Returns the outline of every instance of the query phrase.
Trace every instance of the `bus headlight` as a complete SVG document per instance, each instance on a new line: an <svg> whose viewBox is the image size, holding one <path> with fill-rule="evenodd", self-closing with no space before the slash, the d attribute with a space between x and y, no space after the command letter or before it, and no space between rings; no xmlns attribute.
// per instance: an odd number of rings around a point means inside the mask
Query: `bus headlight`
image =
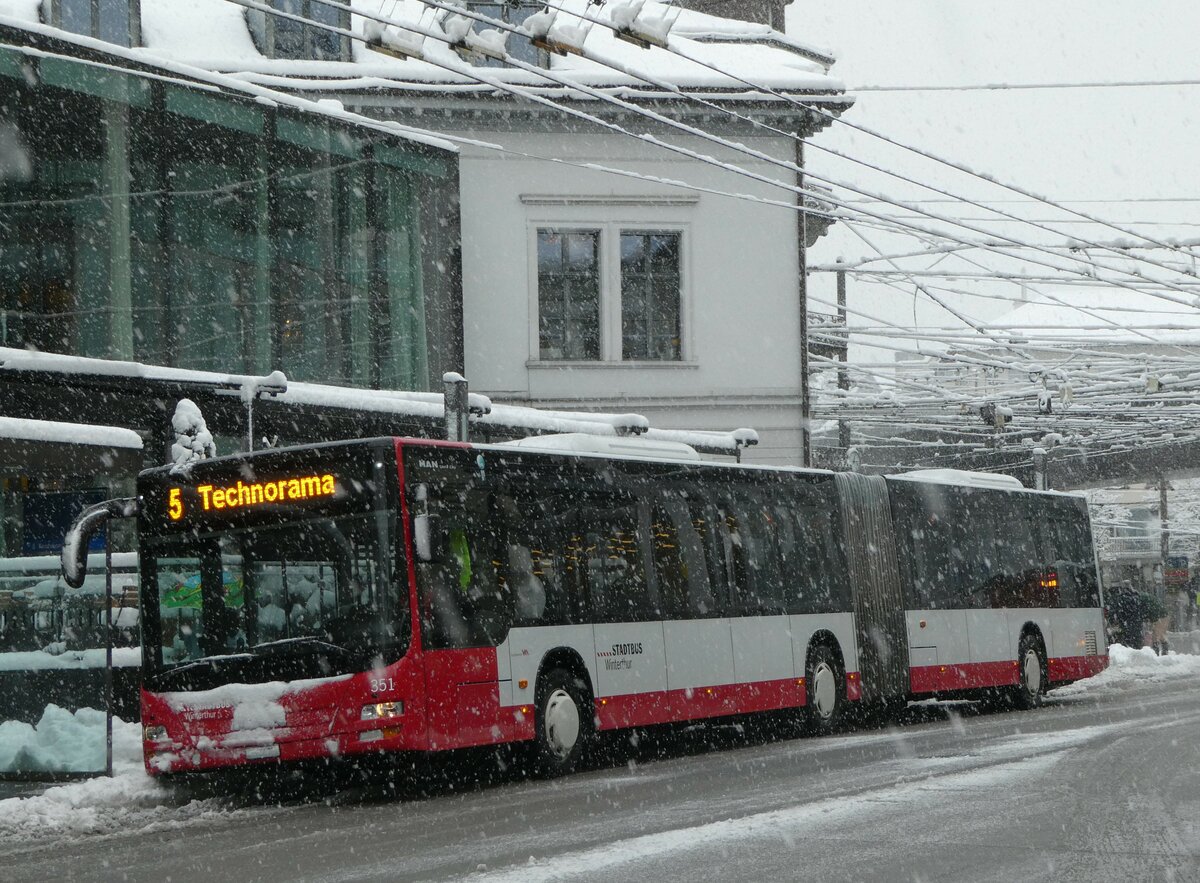
<svg viewBox="0 0 1200 883"><path fill-rule="evenodd" d="M160 725L154 725L143 727L143 738L145 741L154 742L166 741L168 737L167 731L165 727Z"/></svg>
<svg viewBox="0 0 1200 883"><path fill-rule="evenodd" d="M403 701L393 701L362 706L360 719L365 721L370 720L384 720L398 717L403 714Z"/></svg>

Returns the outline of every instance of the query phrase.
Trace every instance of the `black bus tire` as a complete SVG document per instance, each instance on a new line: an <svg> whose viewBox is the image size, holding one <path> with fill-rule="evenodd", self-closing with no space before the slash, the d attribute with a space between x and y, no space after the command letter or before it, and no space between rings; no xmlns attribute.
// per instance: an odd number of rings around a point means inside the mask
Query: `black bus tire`
<svg viewBox="0 0 1200 883"><path fill-rule="evenodd" d="M560 667L548 671L539 678L536 694L535 774L543 778L553 778L572 772L582 760L590 740L593 724L593 712L586 683L578 676Z"/></svg>
<svg viewBox="0 0 1200 883"><path fill-rule="evenodd" d="M816 645L809 652L806 667L806 714L807 730L816 735L823 735L836 731L842 722L846 706L845 672L836 654L827 645Z"/></svg>
<svg viewBox="0 0 1200 883"><path fill-rule="evenodd" d="M1026 634L1020 641L1018 655L1019 684L1014 689L1014 706L1019 709L1028 710L1041 706L1047 685L1047 665L1044 651L1040 640L1034 636Z"/></svg>

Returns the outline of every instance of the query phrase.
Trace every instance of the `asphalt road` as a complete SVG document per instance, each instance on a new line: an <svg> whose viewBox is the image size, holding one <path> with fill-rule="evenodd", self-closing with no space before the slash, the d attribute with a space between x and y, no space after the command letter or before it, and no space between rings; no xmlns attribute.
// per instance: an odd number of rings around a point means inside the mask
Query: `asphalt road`
<svg viewBox="0 0 1200 883"><path fill-rule="evenodd" d="M973 706L911 707L902 725L829 737L747 742L732 728L654 738L597 768L554 783L507 778L481 787L464 778L439 785L432 797L389 797L367 788L306 802L217 804L185 825L148 826L99 838L0 843L0 880L80 879L177 881L422 880L527 881L550 880L638 880L1005 881L1200 881L1200 684L1175 683L1059 700L1038 711L976 714Z"/></svg>

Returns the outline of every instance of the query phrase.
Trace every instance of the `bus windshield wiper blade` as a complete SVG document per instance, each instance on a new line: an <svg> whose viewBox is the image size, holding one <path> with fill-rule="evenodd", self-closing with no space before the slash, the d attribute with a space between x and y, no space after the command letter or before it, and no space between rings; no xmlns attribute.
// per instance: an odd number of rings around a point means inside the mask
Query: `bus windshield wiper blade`
<svg viewBox="0 0 1200 883"><path fill-rule="evenodd" d="M348 648L316 636L301 636L271 641L254 645L251 649L251 654L257 654L260 650L269 652L289 648L316 645L334 650L344 654L349 654L353 652Z"/></svg>
<svg viewBox="0 0 1200 883"><path fill-rule="evenodd" d="M170 671L174 673L185 671L201 666L214 664L236 659L248 659L252 658L252 654L248 652L217 655L203 657L195 660L171 666Z"/></svg>

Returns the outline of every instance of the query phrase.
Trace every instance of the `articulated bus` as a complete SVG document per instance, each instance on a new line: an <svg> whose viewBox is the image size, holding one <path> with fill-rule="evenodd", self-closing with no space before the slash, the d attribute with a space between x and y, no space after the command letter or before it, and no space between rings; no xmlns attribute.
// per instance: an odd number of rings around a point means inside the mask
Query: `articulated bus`
<svg viewBox="0 0 1200 883"><path fill-rule="evenodd" d="M1038 705L1047 687L1095 674L1108 662L1100 590L1085 500L958 473L874 476L705 462L682 444L553 437L490 446L387 438L277 450L198 462L185 472L157 469L140 475L138 522L144 662L142 713L146 767L154 775L385 752L426 752L527 742L543 774L572 770L597 732L789 709L827 732L856 707L885 707L920 697L1003 690L1024 706Z"/></svg>

